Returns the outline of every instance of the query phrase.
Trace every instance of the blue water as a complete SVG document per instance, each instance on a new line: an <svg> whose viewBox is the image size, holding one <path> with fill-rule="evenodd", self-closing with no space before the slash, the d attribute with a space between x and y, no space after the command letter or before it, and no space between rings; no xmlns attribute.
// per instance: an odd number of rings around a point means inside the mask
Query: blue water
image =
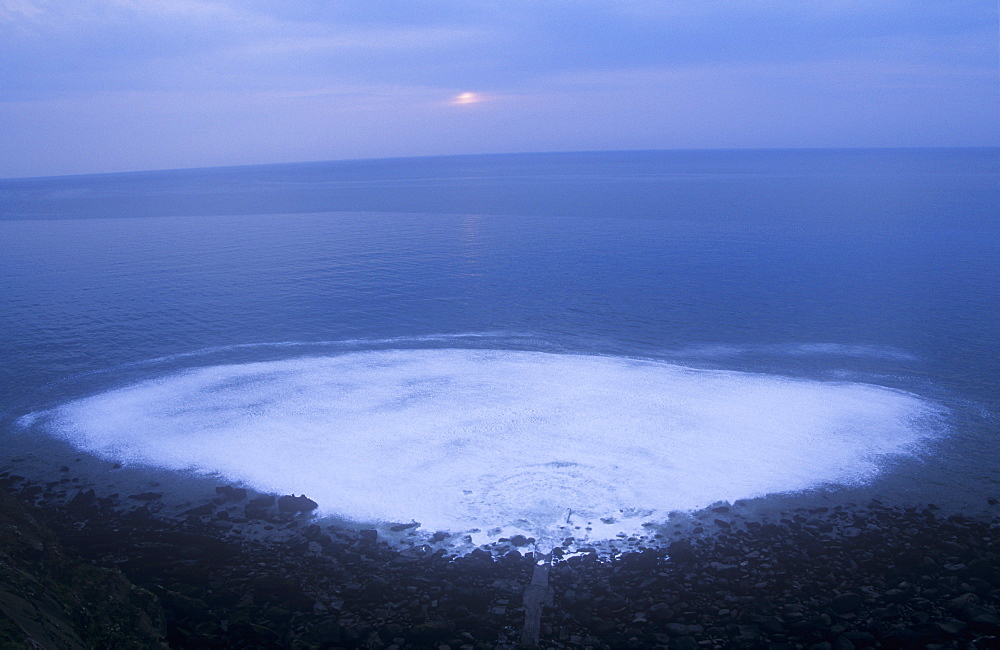
<svg viewBox="0 0 1000 650"><path fill-rule="evenodd" d="M307 459L326 443L366 458L411 439L431 439L444 420L454 429L447 447L410 450L440 477L463 463L516 463L538 440L562 441L509 491L521 494L553 489L554 481L593 483L583 469L567 479L565 467L615 468L629 484L627 440L677 461L676 482L693 485L708 465L726 464L709 446L656 447L679 430L745 457L783 457L786 470L734 460L749 476L713 494L711 480L683 498L649 504L653 483L624 496L607 487L610 508L657 511L790 491L808 500L873 495L906 503L932 500L977 513L1000 491L998 404L1000 361L1000 150L634 152L481 156L338 162L0 181L0 401L4 466L38 474L82 450L136 467L191 468L266 488L293 488L247 467L265 457L227 464L218 459L263 439L295 439L283 473L313 475L304 485L321 490ZM610 407L588 411L608 457L572 454L580 422L562 415L600 402L631 405L604 422ZM394 399L405 415L391 426L415 426L381 448L357 446L375 434L362 426ZM339 433L300 435L306 423L331 420L373 386L398 391L337 425ZM323 507L356 518L403 517L399 508L387 513L333 495ZM473 439L526 450L508 457L462 456L462 443ZM325 360L335 359L354 384L312 391ZM840 467L813 466L830 441L854 449ZM207 368L230 383L192 389L182 379ZM665 394L686 394L678 424L664 424ZM433 482L416 464L399 468L392 481ZM570 509L574 499L598 499L580 486L545 506ZM403 499L359 478L355 487L384 502ZM213 415L213 395L227 403L238 431ZM540 379L525 351L556 362ZM341 486L334 453L326 462L329 485ZM480 475L453 478L474 492L486 484ZM256 374L262 362L278 363L279 380ZM194 419L177 416L184 403L199 403ZM252 400L236 383L266 386ZM473 350L508 354L502 366ZM475 383L492 373L503 374L504 385ZM402 362L379 360L377 354L402 350ZM877 448L861 443L865 431L887 444ZM637 381L649 362L660 375ZM484 500L464 504L473 520ZM590 372L601 359L624 364ZM469 404L466 421L447 418ZM613 390L602 384L604 374L616 376ZM139 398L114 392L132 386ZM499 497L487 497L495 517Z"/></svg>

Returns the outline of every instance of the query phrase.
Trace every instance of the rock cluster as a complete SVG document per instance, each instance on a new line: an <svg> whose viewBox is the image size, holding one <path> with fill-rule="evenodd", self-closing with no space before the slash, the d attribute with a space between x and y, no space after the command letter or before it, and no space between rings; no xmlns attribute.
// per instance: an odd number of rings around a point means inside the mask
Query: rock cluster
<svg viewBox="0 0 1000 650"><path fill-rule="evenodd" d="M995 523L956 517L936 517L934 509L892 509L875 503L867 508L837 508L795 512L772 524L749 522L739 529L729 526L693 541L677 540L665 547L619 553L612 562L601 562L593 555L572 558L552 569L554 600L542 632L545 647L680 648L836 648L842 650L873 647L908 648L1000 647L1000 527Z"/></svg>
<svg viewBox="0 0 1000 650"><path fill-rule="evenodd" d="M772 521L734 521L719 507L712 525L621 540L603 555L567 544L553 551L548 601L542 612L540 642L542 648L816 648L1000 648L1000 528L996 521L941 516L932 508L904 509L873 505L792 512ZM527 538L517 538L463 555L449 550L447 533L421 538L414 523L392 525L392 533L412 537L409 547L389 546L376 530L353 530L315 522L307 497L256 495L232 486L219 486L215 499L171 518L157 508L161 496L153 491L112 499L84 489L61 501L45 501L51 491L8 475L6 485L23 498L42 503L62 546L90 564L113 568L149 597L147 617L161 622L162 641L183 648L423 648L476 649L516 647L526 618L521 597L538 560ZM131 647L154 647L148 639Z"/></svg>

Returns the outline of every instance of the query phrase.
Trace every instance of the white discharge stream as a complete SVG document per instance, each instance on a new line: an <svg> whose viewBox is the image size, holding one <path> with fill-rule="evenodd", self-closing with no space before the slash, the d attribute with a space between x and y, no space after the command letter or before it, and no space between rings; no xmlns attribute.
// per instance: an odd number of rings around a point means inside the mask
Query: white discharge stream
<svg viewBox="0 0 1000 650"><path fill-rule="evenodd" d="M632 530L671 511L696 509L714 502L802 490L823 484L859 484L873 479L886 456L911 453L938 430L939 408L917 396L873 385L796 380L768 375L698 370L662 362L624 358L511 351L428 349L354 352L340 355L197 368L70 402L42 416L48 430L85 451L121 462L218 474L262 491L306 494L319 503L321 511L361 522L420 522L426 530L493 530L496 536L520 532L542 538L553 536L572 510L573 520L594 523L592 537ZM602 531L600 519L614 517L615 524Z"/></svg>

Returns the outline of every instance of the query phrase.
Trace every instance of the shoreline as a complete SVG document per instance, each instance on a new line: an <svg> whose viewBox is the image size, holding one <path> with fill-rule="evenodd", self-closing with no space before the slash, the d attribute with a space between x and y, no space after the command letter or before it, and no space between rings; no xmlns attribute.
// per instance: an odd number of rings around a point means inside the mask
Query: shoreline
<svg viewBox="0 0 1000 650"><path fill-rule="evenodd" d="M709 531L679 531L652 544L626 538L612 557L555 549L538 630L540 648L734 648L995 647L1000 644L1000 519L938 515L934 507L904 508L873 503L866 506L796 509L769 523L727 521L724 505L707 512ZM52 535L40 558L51 552L83 565L108 569L145 597L135 599L151 622L144 641L121 647L151 647L156 634L170 647L423 648L517 648L525 622L524 595L539 559L527 544L458 555L420 543L400 550L379 539L379 532L317 524L305 513L225 485L217 487L217 499L182 517L163 516L150 507L161 495L152 492L115 499L80 490L69 502L33 505L47 489L6 475L3 488L20 496L3 502L6 509L21 508ZM255 538L242 533L249 524L281 532ZM8 525L4 544L15 544L20 539ZM231 517L231 509L254 515L260 519Z"/></svg>

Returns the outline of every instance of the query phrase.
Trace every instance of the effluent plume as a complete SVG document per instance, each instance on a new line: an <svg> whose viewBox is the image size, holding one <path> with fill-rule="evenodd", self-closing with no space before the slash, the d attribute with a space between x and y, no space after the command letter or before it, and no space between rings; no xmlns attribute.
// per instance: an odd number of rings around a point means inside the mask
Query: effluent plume
<svg viewBox="0 0 1000 650"><path fill-rule="evenodd" d="M424 531L481 532L477 542L520 534L557 544L568 522L591 529L575 536L595 540L638 531L644 522L664 520L671 511L699 509L719 500L731 501L833 484L858 485L874 479L887 457L912 453L939 428L940 408L916 395L868 384L792 379L773 375L694 369L665 362L622 357L462 349L403 349L352 352L328 356L192 368L76 400L30 418L83 451L122 463L215 474L264 492L306 494L327 514L362 523L418 521Z"/></svg>

